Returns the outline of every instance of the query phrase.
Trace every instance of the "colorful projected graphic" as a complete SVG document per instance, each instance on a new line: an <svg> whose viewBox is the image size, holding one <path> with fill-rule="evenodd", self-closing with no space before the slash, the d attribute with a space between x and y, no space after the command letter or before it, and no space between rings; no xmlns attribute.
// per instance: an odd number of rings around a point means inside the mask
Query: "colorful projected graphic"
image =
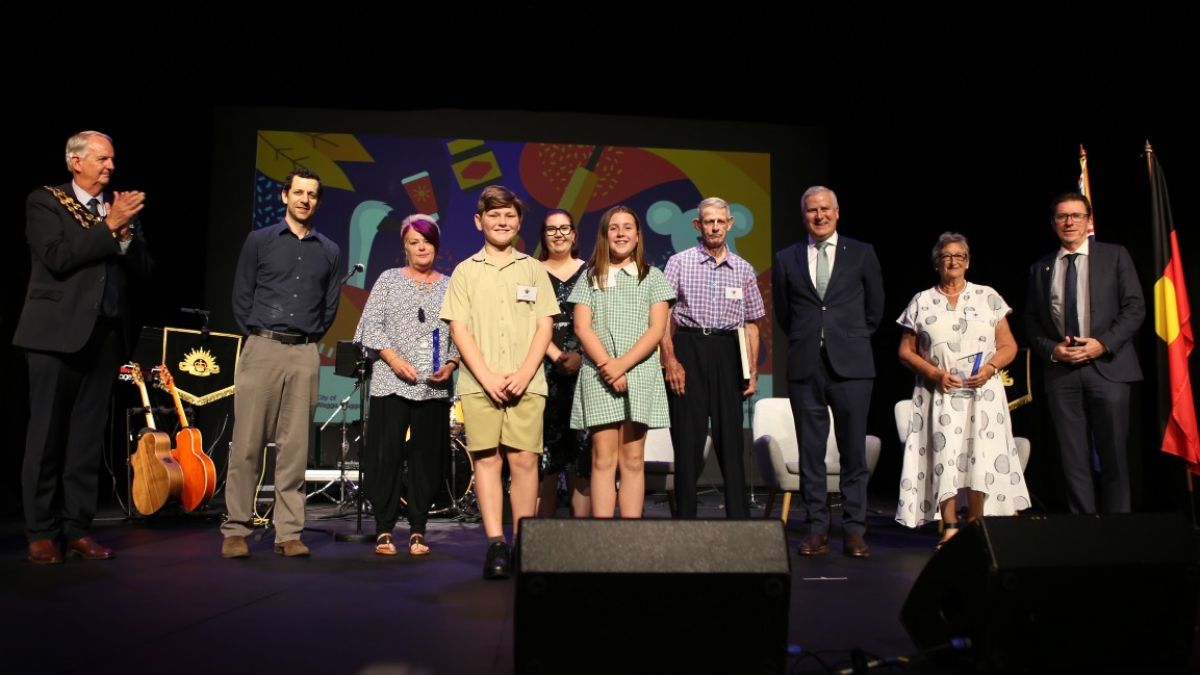
<svg viewBox="0 0 1200 675"><path fill-rule="evenodd" d="M346 273L357 263L364 263L367 271L353 276L343 288L338 316L322 344L321 399L316 421L324 421L353 387L353 381L332 373L336 341L352 339L370 288L384 270L405 264L398 230L404 217L416 211L436 216L443 231L436 267L444 273L481 248L483 241L473 222L478 194L485 185L499 183L511 188L528 206L517 247L532 254L537 250L543 213L557 207L573 213L580 232L580 256L589 258L601 214L612 205L627 204L642 217L647 261L661 268L673 253L696 244L696 205L705 197L718 196L729 202L736 223L728 238L730 249L749 261L759 273L759 285L770 312L771 217L770 204L770 155L762 153L440 138L259 130L256 160L254 228L272 225L284 216L279 196L284 176L299 165L320 174L325 192L315 218L317 229L341 246ZM766 327L759 355L759 392L772 392L771 328ZM359 417L357 395L352 403L350 420Z"/></svg>

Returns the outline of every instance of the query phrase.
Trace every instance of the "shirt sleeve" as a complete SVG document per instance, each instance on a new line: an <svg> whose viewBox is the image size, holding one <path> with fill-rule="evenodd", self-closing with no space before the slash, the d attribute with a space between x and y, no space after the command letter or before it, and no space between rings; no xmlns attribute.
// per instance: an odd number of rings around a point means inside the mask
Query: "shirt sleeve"
<svg viewBox="0 0 1200 675"><path fill-rule="evenodd" d="M332 325L336 316L340 300L341 288L339 275L340 265L340 249L330 241L331 265L329 269L324 302L324 309L321 328L319 334L324 335Z"/></svg>
<svg viewBox="0 0 1200 675"><path fill-rule="evenodd" d="M659 302L666 302L673 304L676 298L676 294L664 275L657 267L650 267L649 273L644 281L646 289L647 305L652 305Z"/></svg>
<svg viewBox="0 0 1200 675"><path fill-rule="evenodd" d="M751 322L762 318L766 315L765 306L753 267L747 263L743 291L745 313L744 322Z"/></svg>
<svg viewBox="0 0 1200 675"><path fill-rule="evenodd" d="M534 268L534 283L537 293L537 300L534 308L537 317L557 316L561 311L555 292L545 268L538 262L531 258Z"/></svg>
<svg viewBox="0 0 1200 675"><path fill-rule="evenodd" d="M986 292L986 301L989 308L993 313L993 317L997 323L1002 319L1012 313L1012 309L998 292L988 286Z"/></svg>
<svg viewBox="0 0 1200 675"><path fill-rule="evenodd" d="M245 241L239 256L235 273L232 303L234 316L240 330L243 335L249 334L248 322L252 313L256 279L256 272L258 261L258 250L256 238L252 233Z"/></svg>
<svg viewBox="0 0 1200 675"><path fill-rule="evenodd" d="M448 322L468 320L471 304L468 285L466 275L462 268L464 263L458 266L452 273L449 286L440 314L441 319Z"/></svg>
<svg viewBox="0 0 1200 675"><path fill-rule="evenodd" d="M591 292L591 282L589 274L590 270L585 270L577 280L568 298L568 303L574 305L581 304L589 307L593 307Z"/></svg>
<svg viewBox="0 0 1200 675"><path fill-rule="evenodd" d="M896 321L899 325L916 333L919 317L919 300L922 293L917 293L910 301L908 305Z"/></svg>
<svg viewBox="0 0 1200 675"><path fill-rule="evenodd" d="M386 309L389 305L391 270L387 270L379 277L371 290L363 310L356 333L363 345L371 349L380 350L393 347L386 333Z"/></svg>

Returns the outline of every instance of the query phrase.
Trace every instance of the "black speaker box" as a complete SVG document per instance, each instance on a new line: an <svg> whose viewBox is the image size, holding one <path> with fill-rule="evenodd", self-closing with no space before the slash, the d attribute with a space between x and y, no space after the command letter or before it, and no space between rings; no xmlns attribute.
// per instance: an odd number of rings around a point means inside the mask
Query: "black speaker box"
<svg viewBox="0 0 1200 675"><path fill-rule="evenodd" d="M320 430L320 424L313 424L312 429L310 465L315 468L339 468L342 444L342 425L336 421L327 426L324 430ZM356 420L348 423L346 429L347 454L346 458L347 462L358 463L361 458L361 421Z"/></svg>
<svg viewBox="0 0 1200 675"><path fill-rule="evenodd" d="M782 673L785 667L791 572L785 533L779 520L637 520L525 519L521 521L514 629L514 655L517 674L646 672L677 673Z"/></svg>
<svg viewBox="0 0 1200 675"><path fill-rule="evenodd" d="M916 581L901 611L901 621L920 650L936 650L955 638L968 637L972 646L966 655L980 671L1012 673L1149 672L1195 672L1194 653L1200 571L1196 533L1181 514L1116 514L1033 517L984 518L965 528L932 557Z"/></svg>

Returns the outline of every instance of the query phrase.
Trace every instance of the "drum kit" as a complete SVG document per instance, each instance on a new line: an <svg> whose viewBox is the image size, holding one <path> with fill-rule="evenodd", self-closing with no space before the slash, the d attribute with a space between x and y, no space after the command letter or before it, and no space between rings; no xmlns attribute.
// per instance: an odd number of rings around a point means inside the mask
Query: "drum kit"
<svg viewBox="0 0 1200 675"><path fill-rule="evenodd" d="M467 522L478 522L480 517L474 486L473 461L467 449L463 407L458 396L451 399L449 417L450 441L446 461L443 484L433 498L429 515ZM357 483L359 476L357 462L347 459L348 447L346 413L353 392L342 401L326 423L330 424L340 411L342 415L342 448L339 470L340 477L307 497L319 494L329 497L328 489L335 484L341 485L338 513L353 506L361 518L364 511L371 511L371 506ZM359 342L338 341L335 374L356 378L355 391L360 392L360 409L366 411L365 393L368 387L370 364L375 356ZM401 482L401 503L407 509L407 501L404 496L408 491L407 466ZM352 488L348 491L344 489L348 483ZM364 418L363 435L367 426Z"/></svg>
<svg viewBox="0 0 1200 675"><path fill-rule="evenodd" d="M460 399L456 396L451 401L449 416L450 438L448 458L448 467L444 472L443 484L432 500L429 515L448 518L453 520L474 522L479 520L479 512L474 487L473 459L467 449L465 432L463 407ZM407 507L407 500L402 496L401 501Z"/></svg>

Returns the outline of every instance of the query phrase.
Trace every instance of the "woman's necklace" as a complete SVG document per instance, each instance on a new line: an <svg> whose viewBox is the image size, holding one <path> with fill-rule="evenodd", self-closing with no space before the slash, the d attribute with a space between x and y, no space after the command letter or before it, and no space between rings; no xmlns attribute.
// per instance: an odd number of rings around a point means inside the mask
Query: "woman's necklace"
<svg viewBox="0 0 1200 675"><path fill-rule="evenodd" d="M951 292L944 290L940 284L935 287L935 291L936 290L945 297L950 298L960 295L965 288L965 282L958 290Z"/></svg>
<svg viewBox="0 0 1200 675"><path fill-rule="evenodd" d="M419 322L423 324L426 320L426 314L424 307L428 294L434 283L433 276L437 273L431 269L426 272L424 279L419 279L414 275L418 274L414 268L408 267L409 278L415 285L420 295L418 301L419 304L417 316Z"/></svg>

